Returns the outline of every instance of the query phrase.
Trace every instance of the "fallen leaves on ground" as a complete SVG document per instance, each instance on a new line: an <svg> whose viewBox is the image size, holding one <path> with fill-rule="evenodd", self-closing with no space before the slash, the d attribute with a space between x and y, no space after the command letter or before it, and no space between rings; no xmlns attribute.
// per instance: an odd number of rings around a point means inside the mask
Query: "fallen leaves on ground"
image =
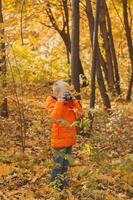
<svg viewBox="0 0 133 200"><path fill-rule="evenodd" d="M50 135L50 125L44 105L44 100L46 96L41 97L37 99L33 96L26 96L24 99L26 123L26 146L25 153L22 153L19 117L13 102L10 103L12 107L12 111L8 120L0 120L0 127L1 132L0 137L0 199L11 200L42 200L95 200L127 200L132 199L133 194L132 169L132 140L132 113L130 104L119 106L119 109L115 110L115 106L113 112L110 116L106 113L99 115L95 117L93 134L89 138L79 135L77 139L78 140L77 144L73 149L73 155L72 164L69 171L69 189L59 192L50 187L50 172L52 167L51 158Z"/></svg>

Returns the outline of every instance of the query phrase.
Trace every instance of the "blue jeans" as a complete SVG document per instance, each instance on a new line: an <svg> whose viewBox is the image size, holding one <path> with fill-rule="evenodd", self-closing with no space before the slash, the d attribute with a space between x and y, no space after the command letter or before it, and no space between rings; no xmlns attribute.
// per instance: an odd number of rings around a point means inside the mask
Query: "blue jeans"
<svg viewBox="0 0 133 200"><path fill-rule="evenodd" d="M69 163L68 157L71 153L72 151L72 147L66 147L68 148L63 148L53 149L53 157L54 165L51 175L51 181L56 181L60 182L59 185L60 189L62 189L66 187L67 185L67 180L66 173L68 169Z"/></svg>

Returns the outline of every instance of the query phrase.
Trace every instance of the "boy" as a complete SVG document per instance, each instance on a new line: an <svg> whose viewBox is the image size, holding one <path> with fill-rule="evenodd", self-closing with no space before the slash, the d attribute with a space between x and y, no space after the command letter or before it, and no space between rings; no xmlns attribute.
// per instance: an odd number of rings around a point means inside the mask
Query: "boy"
<svg viewBox="0 0 133 200"><path fill-rule="evenodd" d="M77 118L78 119L81 115L82 109L80 104L77 100L73 98L70 92L70 87L66 82L62 81L57 81L53 86L53 96L49 96L46 101L46 105L48 110L48 113L53 120L54 121L52 126L51 135L51 146L53 149L53 160L56 165L52 171L51 177L51 181L58 181L60 185L60 189L64 189L67 185L66 174L68 168L69 162L67 158L68 155L71 154L72 150L72 146L76 143L76 127L73 125Z"/></svg>

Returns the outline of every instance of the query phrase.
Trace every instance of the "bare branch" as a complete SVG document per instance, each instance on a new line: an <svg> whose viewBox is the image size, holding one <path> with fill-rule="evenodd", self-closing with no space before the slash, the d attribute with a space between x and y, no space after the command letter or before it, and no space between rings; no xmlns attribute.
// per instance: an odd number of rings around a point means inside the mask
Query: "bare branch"
<svg viewBox="0 0 133 200"><path fill-rule="evenodd" d="M55 29L56 30L60 33L61 31L58 26L55 19L51 8L48 2L46 11L48 18L49 16L49 19L51 23Z"/></svg>
<svg viewBox="0 0 133 200"><path fill-rule="evenodd" d="M44 22L40 22L40 24L41 24L48 28L53 29L53 26L48 25Z"/></svg>
<svg viewBox="0 0 133 200"><path fill-rule="evenodd" d="M20 20L21 24L20 22L21 30L21 37L22 45L24 45L23 32L23 14L25 2L25 0L22 1L21 10L21 22Z"/></svg>

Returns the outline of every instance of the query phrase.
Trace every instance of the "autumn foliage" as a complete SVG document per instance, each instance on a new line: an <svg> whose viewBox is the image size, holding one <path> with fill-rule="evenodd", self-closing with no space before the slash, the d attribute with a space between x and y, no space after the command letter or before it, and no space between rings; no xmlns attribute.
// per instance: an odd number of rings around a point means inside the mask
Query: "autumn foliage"
<svg viewBox="0 0 133 200"><path fill-rule="evenodd" d="M94 106L90 106L91 89L93 56L93 42L96 8L96 1L85 0L81 0L79 6L79 20L75 29L75 24L73 20L72 9L75 4L68 0L34 0L36 1L28 0L21 1L15 0L0 0L0 117L0 200L54 200L128 200L133 199L133 106L132 98L133 50L133 44L132 40L133 30L132 26L133 20L133 4L132 0L112 0L108 1L102 0L99 6L100 12L98 27L98 32L97 55L95 79L95 97ZM69 156L70 166L68 173L69 187L59 192L56 187L51 187L50 182L50 171L52 167L51 156L50 138L51 130L51 121L47 114L45 103L46 99L51 93L51 88L54 82L61 79L75 86L71 86L73 94L81 100L84 114L81 119L77 124L79 131L77 138L77 143L73 149L73 156ZM77 31L79 37L74 45L76 35L73 35L73 29ZM93 123L90 126L89 113L91 113ZM74 53L76 47L79 52Z"/></svg>

